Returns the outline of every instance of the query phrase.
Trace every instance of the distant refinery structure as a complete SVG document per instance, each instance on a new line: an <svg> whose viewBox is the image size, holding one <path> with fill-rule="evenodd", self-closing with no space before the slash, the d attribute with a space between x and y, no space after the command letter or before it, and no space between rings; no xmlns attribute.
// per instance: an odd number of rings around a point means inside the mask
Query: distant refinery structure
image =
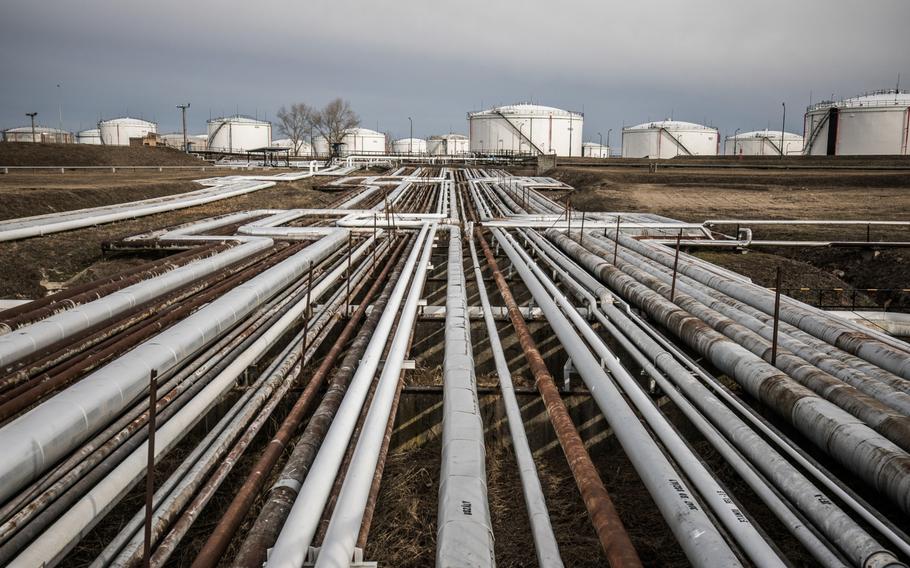
<svg viewBox="0 0 910 568"><path fill-rule="evenodd" d="M97 145L102 145L100 130L101 129L95 128L93 129L87 129L79 131L76 135L76 143L80 144Z"/></svg>
<svg viewBox="0 0 910 568"><path fill-rule="evenodd" d="M466 135L450 133L449 134L437 135L431 136L427 141L427 154L435 156L455 156L464 155L470 152L469 139Z"/></svg>
<svg viewBox="0 0 910 568"><path fill-rule="evenodd" d="M471 152L485 154L526 154L530 155L553 154L560 156L582 156L583 117L581 113L551 107L525 103L510 105L495 107L485 110L468 113L470 148Z"/></svg>
<svg viewBox="0 0 910 568"><path fill-rule="evenodd" d="M825 101L809 106L805 115L804 128L805 135L804 152L808 155L907 155L910 142L910 91L893 89L878 91L838 101Z"/></svg>
<svg viewBox="0 0 910 568"><path fill-rule="evenodd" d="M392 141L391 151L395 154L427 154L427 141L419 138L404 138Z"/></svg>
<svg viewBox="0 0 910 568"><path fill-rule="evenodd" d="M623 128L622 133L622 158L651 158L664 159L682 156L713 156L718 154L719 133L716 128L695 123L667 119L663 121L650 122Z"/></svg>
<svg viewBox="0 0 910 568"><path fill-rule="evenodd" d="M74 137L72 133L61 129L36 125L34 129L30 126L11 128L3 131L3 140L7 142L64 143L74 143Z"/></svg>
<svg viewBox="0 0 910 568"><path fill-rule="evenodd" d="M761 156L786 156L801 155L803 148L803 136L795 133L777 131L767 130L740 133L736 133L732 136L726 136L724 144L724 155Z"/></svg>
<svg viewBox="0 0 910 568"><path fill-rule="evenodd" d="M151 134L157 134L157 124L141 119L129 117L119 117L106 120L101 120L98 124L101 144L112 146L130 146L130 138L144 138Z"/></svg>
<svg viewBox="0 0 910 568"><path fill-rule="evenodd" d="M206 150L229 153L241 153L270 146L272 138L271 134L272 128L271 123L247 116L239 115L216 118L207 121L207 136Z"/></svg>
<svg viewBox="0 0 910 568"><path fill-rule="evenodd" d="M603 158L610 158L610 147L602 144L591 142L582 143L582 157Z"/></svg>

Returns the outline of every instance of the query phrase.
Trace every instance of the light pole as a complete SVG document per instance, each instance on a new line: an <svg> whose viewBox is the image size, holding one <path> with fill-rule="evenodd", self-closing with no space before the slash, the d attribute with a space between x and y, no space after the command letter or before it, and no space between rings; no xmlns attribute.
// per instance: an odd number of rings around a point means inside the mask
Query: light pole
<svg viewBox="0 0 910 568"><path fill-rule="evenodd" d="M409 141L409 156L412 152L413 136L413 122L411 117L408 117L410 130Z"/></svg>
<svg viewBox="0 0 910 568"><path fill-rule="evenodd" d="M58 104L58 127L59 131L58 136L61 136L63 131L62 116L62 93L61 84L57 84Z"/></svg>
<svg viewBox="0 0 910 568"><path fill-rule="evenodd" d="M36 112L26 113L26 116L30 117L31 122L32 142L35 143L36 141L35 122L35 118L38 113Z"/></svg>
<svg viewBox="0 0 910 568"><path fill-rule="evenodd" d="M189 149L188 145L186 125L186 111L190 106L190 103L180 104L176 105L176 107L181 110L182 118L183 144L183 146L185 153L189 153Z"/></svg>
<svg viewBox="0 0 910 568"><path fill-rule="evenodd" d="M780 147L781 159L783 159L784 155L784 138L786 115L786 106L785 102L782 102L783 112L782 122L781 137Z"/></svg>
<svg viewBox="0 0 910 568"><path fill-rule="evenodd" d="M736 128L734 134L734 142L733 155L736 156L737 144L738 139L737 137L738 133L740 130L740 128Z"/></svg>
<svg viewBox="0 0 910 568"><path fill-rule="evenodd" d="M607 146L609 149L610 145L610 133L612 132L612 128L610 129L608 129L607 138Z"/></svg>
<svg viewBox="0 0 910 568"><path fill-rule="evenodd" d="M603 158L603 137L602 135L599 131L597 134L599 138L599 146L600 144L599 151L599 157Z"/></svg>

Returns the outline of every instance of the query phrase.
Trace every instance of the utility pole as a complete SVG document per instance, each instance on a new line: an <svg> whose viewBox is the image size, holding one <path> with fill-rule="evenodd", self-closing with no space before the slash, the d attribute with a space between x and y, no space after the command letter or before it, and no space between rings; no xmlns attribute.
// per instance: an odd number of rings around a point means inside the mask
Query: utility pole
<svg viewBox="0 0 910 568"><path fill-rule="evenodd" d="M412 153L413 135L413 122L411 117L410 116L408 117L409 123L410 132L409 137L409 155L413 154Z"/></svg>
<svg viewBox="0 0 910 568"><path fill-rule="evenodd" d="M62 111L62 95L61 84L57 84L58 94L58 127L60 131L57 136L61 136L63 132Z"/></svg>
<svg viewBox="0 0 910 568"><path fill-rule="evenodd" d="M610 128L609 130L608 128L607 139L607 146L609 149L610 145L610 133L612 132L612 128Z"/></svg>
<svg viewBox="0 0 910 568"><path fill-rule="evenodd" d="M26 113L26 116L30 117L31 122L32 142L37 142L36 138L35 123L35 118L38 113L36 112Z"/></svg>
<svg viewBox="0 0 910 568"><path fill-rule="evenodd" d="M599 151L599 157L603 158L603 135L599 132L598 132L600 148Z"/></svg>
<svg viewBox="0 0 910 568"><path fill-rule="evenodd" d="M737 137L740 130L740 128L736 128L734 134L734 140L733 155L736 156L737 152L737 142L738 138Z"/></svg>
<svg viewBox="0 0 910 568"><path fill-rule="evenodd" d="M177 108L181 110L182 118L183 145L185 153L189 153L189 149L188 145L186 125L186 111L190 106L190 102L185 104L178 104Z"/></svg>
<svg viewBox="0 0 910 568"><path fill-rule="evenodd" d="M782 102L783 111L782 124L780 143L780 147L781 159L783 159L784 155L784 137L786 118L786 106L785 102Z"/></svg>

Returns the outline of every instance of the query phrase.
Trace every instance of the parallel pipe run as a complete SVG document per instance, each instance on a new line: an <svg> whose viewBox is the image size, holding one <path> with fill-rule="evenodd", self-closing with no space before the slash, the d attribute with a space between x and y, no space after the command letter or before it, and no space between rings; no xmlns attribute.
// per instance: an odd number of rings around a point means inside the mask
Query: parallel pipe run
<svg viewBox="0 0 910 568"><path fill-rule="evenodd" d="M507 421L522 484L523 493L533 535L538 563L541 567L559 568L563 565L555 535L554 535L547 506L525 430L519 404L516 398L509 369L493 316L474 242L474 228L470 223L467 229L469 249L490 346L492 351L507 416Z"/></svg>
<svg viewBox="0 0 910 568"><path fill-rule="evenodd" d="M364 428L365 437L360 438L321 552L316 563L328 563L330 558L339 565L350 562L353 555L353 545L357 537L378 453L397 379L404 356L402 351L409 337L424 279L437 225L425 224L418 235L406 273L415 272L406 301L403 306L398 328L392 342ZM297 568L302 564L316 531L323 510L369 386L369 382L376 370L382 348L404 293L406 279L400 279L380 326L385 331L375 335L329 430L312 467L320 475L309 475L305 480L267 561L269 568ZM414 258L420 252L420 261Z"/></svg>
<svg viewBox="0 0 910 568"><path fill-rule="evenodd" d="M641 565L638 555L592 461L570 417L553 379L520 313L506 281L486 240L478 228L475 232L501 296L509 309L510 317L530 369L535 378L535 384L540 393L546 407L547 413L562 447L602 547L611 566L635 567Z"/></svg>
<svg viewBox="0 0 910 568"><path fill-rule="evenodd" d="M448 244L445 337L445 346L443 368L443 425L437 532L436 565L442 567L481 566L496 566L492 526L487 498L487 486L485 462L484 429L477 396L473 354L470 333L470 322L467 316L467 293L462 264L463 260L460 228L450 226Z"/></svg>
<svg viewBox="0 0 910 568"><path fill-rule="evenodd" d="M215 566L222 558L230 542L253 503L261 486L284 451L291 437L306 415L317 392L321 388L347 343L354 335L366 314L368 304L379 292L404 249L407 241L401 240L363 298L361 305L355 310L317 369L313 374L274 436L260 456L243 485L237 490L231 503L193 563L194 568ZM362 329L369 331L370 327L367 321Z"/></svg>

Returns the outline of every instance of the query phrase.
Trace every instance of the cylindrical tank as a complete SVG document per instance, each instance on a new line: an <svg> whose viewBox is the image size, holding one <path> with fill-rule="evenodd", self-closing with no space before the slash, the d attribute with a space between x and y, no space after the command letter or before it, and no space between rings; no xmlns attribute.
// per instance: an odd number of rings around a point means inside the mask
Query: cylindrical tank
<svg viewBox="0 0 910 568"><path fill-rule="evenodd" d="M561 156L582 156L582 144L583 114L546 106L522 103L468 113L470 146L471 152L486 153L527 154L555 154Z"/></svg>
<svg viewBox="0 0 910 568"><path fill-rule="evenodd" d="M808 107L804 121L804 154L811 155L908 155L910 142L910 91L892 90L879 91L839 101L824 101Z"/></svg>
<svg viewBox="0 0 910 568"><path fill-rule="evenodd" d="M299 140L296 145L292 140L288 138L274 140L270 143L272 147L278 147L291 149L291 155L302 156L310 156L312 153L310 144L304 140Z"/></svg>
<svg viewBox="0 0 910 568"><path fill-rule="evenodd" d="M669 120L653 122L622 128L622 158L641 158L664 159L680 156L717 155L719 143L719 134L716 128L689 122Z"/></svg>
<svg viewBox="0 0 910 568"><path fill-rule="evenodd" d="M522 103L468 113L468 122L471 151L483 153L526 154L555 154L559 156L581 156L582 128L584 124L584 118L581 113L545 106Z"/></svg>
<svg viewBox="0 0 910 568"><path fill-rule="evenodd" d="M74 143L73 133L55 128L40 126L36 125L33 131L30 125L26 126L8 129L3 132L3 140L7 142L25 142L48 143Z"/></svg>
<svg viewBox="0 0 910 568"><path fill-rule="evenodd" d="M207 121L207 149L211 151L234 153L241 153L269 146L271 142L271 123L240 115L215 118Z"/></svg>
<svg viewBox="0 0 910 568"><path fill-rule="evenodd" d="M141 138L145 137L150 133L157 133L157 124L140 119L128 117L121 117L112 119L100 121L98 126L100 131L101 143L105 145L120 146L130 146L130 138Z"/></svg>
<svg viewBox="0 0 910 568"><path fill-rule="evenodd" d="M78 132L76 136L76 142L80 144L98 145L102 145L100 130L96 128L94 129L88 129Z"/></svg>
<svg viewBox="0 0 910 568"><path fill-rule="evenodd" d="M783 142L783 155L798 155L802 153L803 145L803 137L799 134L777 131L767 130L739 133L725 138L724 155L746 155L751 156L762 155L781 156L781 146Z"/></svg>
<svg viewBox="0 0 910 568"><path fill-rule="evenodd" d="M352 128L344 131L344 135L341 141L341 145L339 151L339 156L347 156L357 154L386 154L386 138L384 134L365 128ZM314 143L316 154L320 156L328 156L330 153L330 149L324 137L320 136L314 139Z"/></svg>
<svg viewBox="0 0 910 568"><path fill-rule="evenodd" d="M431 155L463 155L469 153L469 140L467 136L459 134L451 134L435 135L430 137L427 142L427 152Z"/></svg>
<svg viewBox="0 0 910 568"><path fill-rule="evenodd" d="M392 141L392 152L398 154L426 154L427 150L427 140L416 138L404 138Z"/></svg>
<svg viewBox="0 0 910 568"><path fill-rule="evenodd" d="M592 142L587 142L582 144L582 156L586 157L603 158L610 158L610 150L609 146L604 145Z"/></svg>

